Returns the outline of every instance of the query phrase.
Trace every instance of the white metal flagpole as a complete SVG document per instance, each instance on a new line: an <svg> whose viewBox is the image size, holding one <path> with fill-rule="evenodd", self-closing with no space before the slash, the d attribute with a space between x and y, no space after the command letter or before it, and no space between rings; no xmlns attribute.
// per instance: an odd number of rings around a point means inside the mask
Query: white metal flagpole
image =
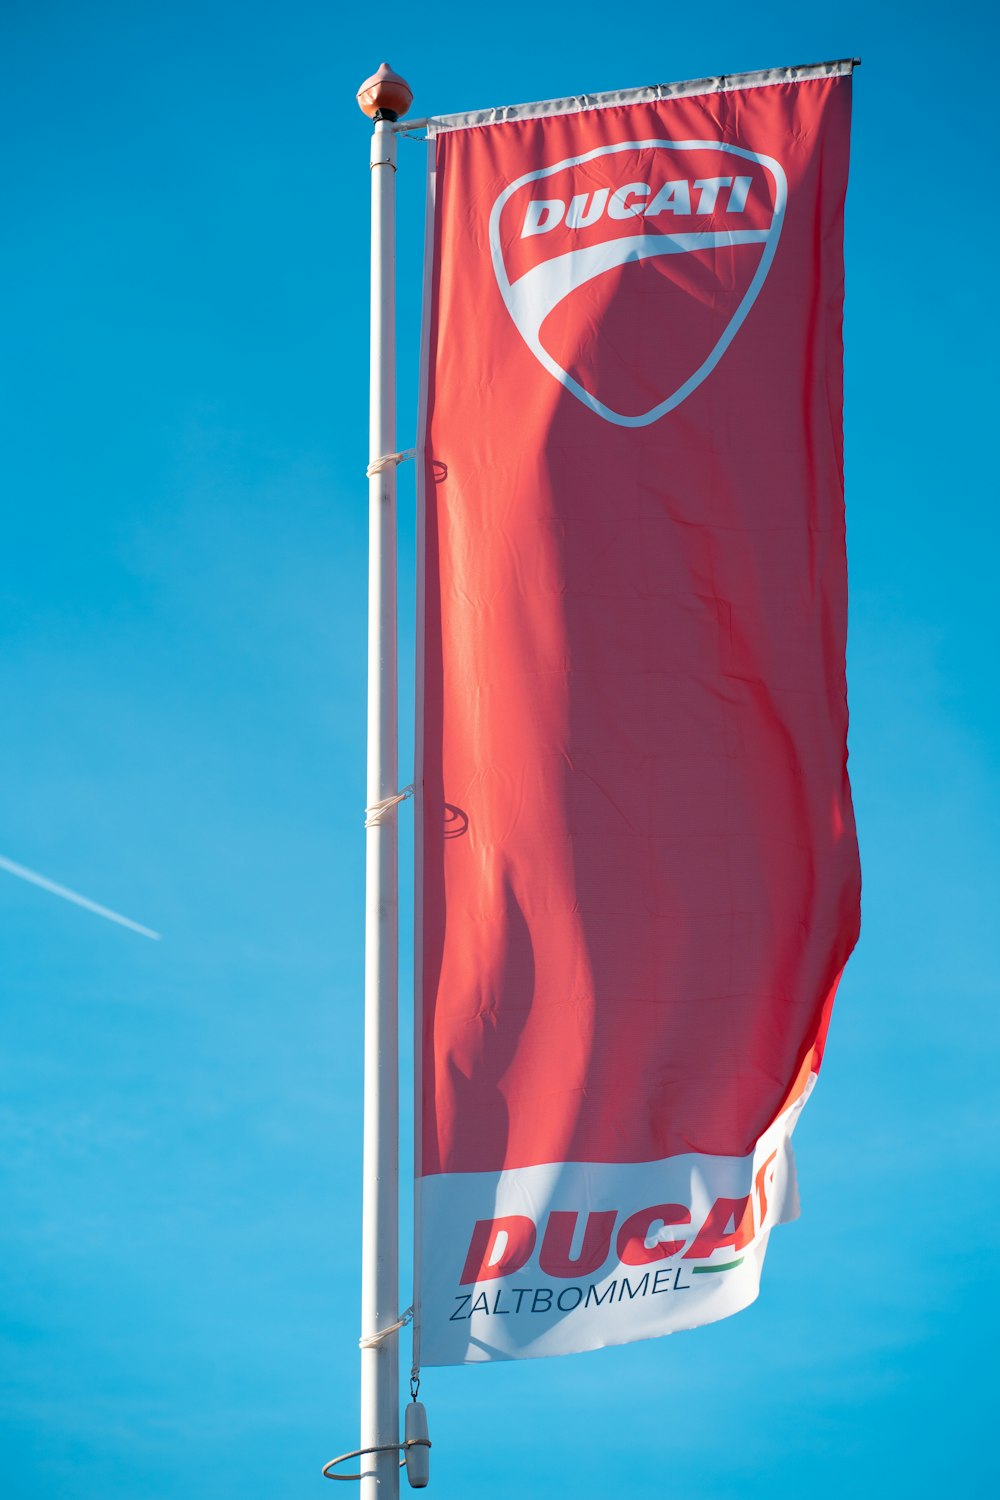
<svg viewBox="0 0 1000 1500"><path fill-rule="evenodd" d="M358 92L359 105L374 121L371 156L371 290L369 476L369 588L366 864L364 1118L362 1236L361 1449L385 1448L362 1459L362 1500L395 1500L399 1493L399 1395L398 1332L388 1332L398 1321L398 874L397 663L395 355L395 121L413 99L408 86L384 65Z"/></svg>

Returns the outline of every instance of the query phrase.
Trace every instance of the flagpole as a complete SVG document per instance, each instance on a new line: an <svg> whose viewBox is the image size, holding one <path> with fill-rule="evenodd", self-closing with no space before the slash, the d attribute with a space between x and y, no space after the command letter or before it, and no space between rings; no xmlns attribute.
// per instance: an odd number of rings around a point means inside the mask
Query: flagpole
<svg viewBox="0 0 1000 1500"><path fill-rule="evenodd" d="M371 233L368 659L364 1108L362 1247L361 1449L384 1448L399 1443L399 1387L398 1332L387 1332L398 1320L398 860L397 805L382 807L398 790L397 743L396 424L395 399L395 120L410 105L411 90L384 65L359 91L358 103L374 122L371 149ZM399 1453L394 1448L367 1456L362 1463L362 1500L395 1500L399 1493Z"/></svg>

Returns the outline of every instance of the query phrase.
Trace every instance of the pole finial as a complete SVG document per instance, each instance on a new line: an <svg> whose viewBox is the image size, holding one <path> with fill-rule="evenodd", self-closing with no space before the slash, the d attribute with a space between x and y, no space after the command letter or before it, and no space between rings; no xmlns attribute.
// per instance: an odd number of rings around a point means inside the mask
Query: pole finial
<svg viewBox="0 0 1000 1500"><path fill-rule="evenodd" d="M407 112L413 100L412 91L404 79L383 62L375 74L365 80L358 91L357 99L362 112L370 118L396 120Z"/></svg>

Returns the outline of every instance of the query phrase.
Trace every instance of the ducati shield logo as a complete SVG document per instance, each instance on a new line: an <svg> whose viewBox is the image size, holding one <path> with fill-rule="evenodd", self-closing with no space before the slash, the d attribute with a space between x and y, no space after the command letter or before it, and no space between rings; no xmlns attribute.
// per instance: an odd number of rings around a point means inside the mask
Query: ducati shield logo
<svg viewBox="0 0 1000 1500"><path fill-rule="evenodd" d="M547 371L598 416L623 427L645 427L676 408L709 376L730 345L760 292L776 252L787 196L785 173L774 158L721 142L649 140L605 146L527 174L505 187L490 215L490 247L496 279L508 312L527 346Z"/></svg>

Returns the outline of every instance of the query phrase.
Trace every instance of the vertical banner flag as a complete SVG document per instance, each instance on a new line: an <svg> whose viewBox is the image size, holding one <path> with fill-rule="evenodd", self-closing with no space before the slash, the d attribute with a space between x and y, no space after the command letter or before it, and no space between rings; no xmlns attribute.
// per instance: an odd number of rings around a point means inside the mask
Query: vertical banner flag
<svg viewBox="0 0 1000 1500"><path fill-rule="evenodd" d="M819 1069L834 993L859 929L859 869L846 761L846 577L842 450L842 248L852 63L836 63L432 119L423 377L419 653L417 1323L420 1362L428 1365L571 1353L719 1320L754 1301L770 1229L798 1212L790 1136Z"/></svg>

